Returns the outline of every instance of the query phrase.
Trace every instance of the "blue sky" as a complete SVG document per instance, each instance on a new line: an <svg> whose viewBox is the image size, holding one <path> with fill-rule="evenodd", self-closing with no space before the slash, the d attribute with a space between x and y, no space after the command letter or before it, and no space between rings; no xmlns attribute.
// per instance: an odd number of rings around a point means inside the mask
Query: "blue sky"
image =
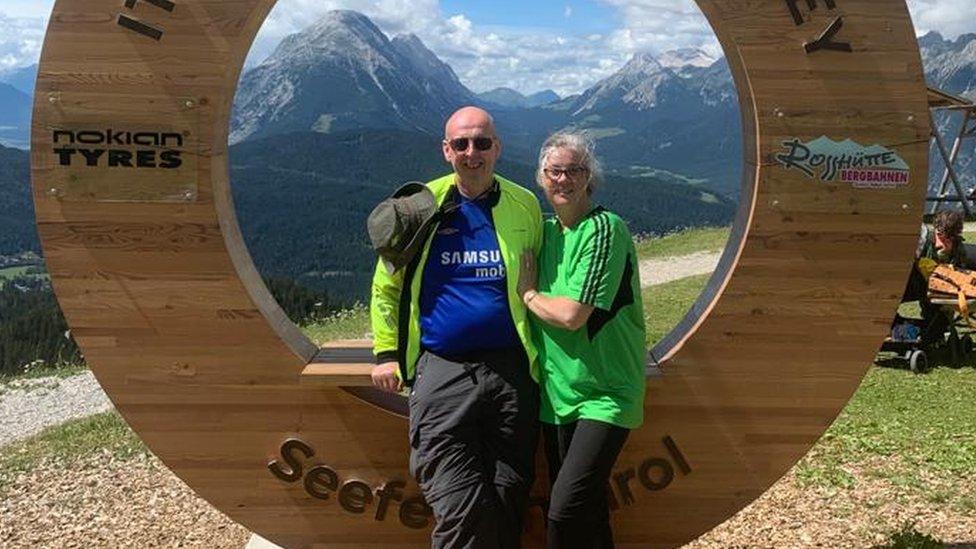
<svg viewBox="0 0 976 549"><path fill-rule="evenodd" d="M550 88L563 95L579 92L619 69L634 53L646 51L657 54L680 47L700 48L714 57L721 54L711 29L692 0L376 0L279 0L258 36L248 61L251 66L264 60L284 36L298 31L331 9L353 9L367 14L388 36L410 32L418 35L436 54L451 65L464 83L477 92L500 86L512 87L527 94ZM0 72L38 62L46 21L55 0L0 0ZM976 30L976 0L907 0L919 34L935 29L950 38Z"/></svg>
<svg viewBox="0 0 976 549"><path fill-rule="evenodd" d="M479 25L490 27L511 27L555 29L574 34L609 33L620 24L620 16L617 10L605 3L580 0L565 1L551 0L534 0L530 2L510 0L498 0L494 2L473 2L469 0L442 0L440 4L442 11L447 14L462 14Z"/></svg>

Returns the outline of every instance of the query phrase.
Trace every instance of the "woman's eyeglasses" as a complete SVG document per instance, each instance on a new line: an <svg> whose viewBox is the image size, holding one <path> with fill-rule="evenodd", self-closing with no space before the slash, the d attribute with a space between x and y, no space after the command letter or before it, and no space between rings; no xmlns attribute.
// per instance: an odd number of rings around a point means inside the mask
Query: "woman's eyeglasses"
<svg viewBox="0 0 976 549"><path fill-rule="evenodd" d="M456 152L464 152L468 150L470 143L473 143L475 149L482 152L490 150L493 147L494 139L490 137L478 137L472 138L462 137L449 140L449 146Z"/></svg>
<svg viewBox="0 0 976 549"><path fill-rule="evenodd" d="M545 168L543 171L548 177L554 180L559 179L560 176L564 175L570 178L574 178L582 176L588 173L589 170L584 166L577 165L575 166L571 166L564 168Z"/></svg>

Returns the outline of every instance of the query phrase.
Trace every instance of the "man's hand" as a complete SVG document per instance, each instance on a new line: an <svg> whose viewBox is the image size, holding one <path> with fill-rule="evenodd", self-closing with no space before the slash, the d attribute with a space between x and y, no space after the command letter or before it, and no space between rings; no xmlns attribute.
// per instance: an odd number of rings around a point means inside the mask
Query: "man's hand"
<svg viewBox="0 0 976 549"><path fill-rule="evenodd" d="M523 250L521 257L517 290L519 297L524 300L527 292L536 290L538 276L536 259L533 250Z"/></svg>
<svg viewBox="0 0 976 549"><path fill-rule="evenodd" d="M372 382L374 386L386 392L395 393L399 392L402 387L402 382L396 374L399 368L398 362L387 362L374 367L371 373Z"/></svg>

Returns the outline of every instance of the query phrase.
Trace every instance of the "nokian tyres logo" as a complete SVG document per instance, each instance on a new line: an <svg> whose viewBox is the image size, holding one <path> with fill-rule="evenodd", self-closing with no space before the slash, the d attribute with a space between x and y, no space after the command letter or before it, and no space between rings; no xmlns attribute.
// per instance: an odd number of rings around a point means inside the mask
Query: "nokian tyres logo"
<svg viewBox="0 0 976 549"><path fill-rule="evenodd" d="M53 130L52 140L58 165L62 167L83 167L157 169L170 170L180 168L183 164L184 137L181 133L169 132L138 132L109 129L85 129L83 130Z"/></svg>
<svg viewBox="0 0 976 549"><path fill-rule="evenodd" d="M910 167L897 153L881 145L864 146L848 138L839 142L824 136L812 141L803 142L798 138L782 141L783 151L776 155L776 160L788 170L797 169L810 178L826 183L838 182L850 184L856 188L871 188L886 189L907 185L910 180Z"/></svg>

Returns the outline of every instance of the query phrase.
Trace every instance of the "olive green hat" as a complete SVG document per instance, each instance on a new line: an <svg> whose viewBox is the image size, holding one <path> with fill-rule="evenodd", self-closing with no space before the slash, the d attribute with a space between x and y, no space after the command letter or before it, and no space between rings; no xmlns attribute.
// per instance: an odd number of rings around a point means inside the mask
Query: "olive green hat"
<svg viewBox="0 0 976 549"><path fill-rule="evenodd" d="M380 257L389 272L393 273L409 264L428 236L433 227L437 210L436 200L433 194L427 186L418 182L408 182L395 191L392 195L374 208L367 220L367 229L374 249Z"/></svg>

